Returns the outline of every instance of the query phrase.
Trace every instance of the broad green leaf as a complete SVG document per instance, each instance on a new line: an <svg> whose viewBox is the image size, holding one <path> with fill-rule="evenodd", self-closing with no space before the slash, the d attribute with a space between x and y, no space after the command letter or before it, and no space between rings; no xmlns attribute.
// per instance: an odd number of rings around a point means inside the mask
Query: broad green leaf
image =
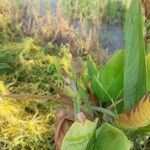
<svg viewBox="0 0 150 150"><path fill-rule="evenodd" d="M132 107L133 106L146 94L146 74L145 55L145 50L143 34L143 28L141 8L141 0L132 0L131 5L127 13L125 25L125 61L124 80L124 110L125 110Z"/></svg>
<svg viewBox="0 0 150 150"><path fill-rule="evenodd" d="M97 125L97 122L92 122L88 120L87 119L85 123L74 122L73 124L64 138L64 141L63 139L61 150L85 150L90 139L92 137Z"/></svg>
<svg viewBox="0 0 150 150"><path fill-rule="evenodd" d="M92 82L92 87L93 91L96 95L101 101L106 102L116 101L123 96L123 77L124 71L123 73L124 67L124 52L125 51L121 50L117 52L108 60L108 61L100 71L98 77L94 76Z"/></svg>
<svg viewBox="0 0 150 150"><path fill-rule="evenodd" d="M146 57L147 69L147 91L150 91L150 55L149 53Z"/></svg>
<svg viewBox="0 0 150 150"><path fill-rule="evenodd" d="M94 144L94 148L91 150L130 150L131 146L131 142L127 139L126 135L120 130L114 127L107 123L105 123L98 129L97 134L96 142Z"/></svg>
<svg viewBox="0 0 150 150"><path fill-rule="evenodd" d="M104 88L113 100L115 101L119 99L123 91L123 82L124 66L124 52L125 51L121 50L119 51L113 55L111 59L109 59L105 66L103 68L100 72L99 79L102 84ZM108 97L104 94L102 98L103 99L107 101L109 101L110 100L106 98Z"/></svg>

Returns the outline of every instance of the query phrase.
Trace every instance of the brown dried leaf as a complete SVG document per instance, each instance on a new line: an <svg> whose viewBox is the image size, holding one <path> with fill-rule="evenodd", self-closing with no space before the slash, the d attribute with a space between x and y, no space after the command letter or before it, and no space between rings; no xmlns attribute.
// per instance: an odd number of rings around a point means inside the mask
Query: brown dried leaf
<svg viewBox="0 0 150 150"><path fill-rule="evenodd" d="M150 93L148 93L148 94L144 96L142 100L134 107L130 110L128 110L128 111L118 115L115 120L115 123L118 125L123 128L130 129L136 129L138 128L148 126L146 125L150 124L150 108L149 110L150 106Z"/></svg>
<svg viewBox="0 0 150 150"><path fill-rule="evenodd" d="M56 150L60 150L61 148L62 141L64 137L70 128L74 121L74 117L73 112L63 109L61 109L57 111L56 115L56 119L55 132L55 138Z"/></svg>
<svg viewBox="0 0 150 150"><path fill-rule="evenodd" d="M78 56L77 51L77 49L75 39L71 37L70 39L69 48L71 54L73 58L76 58Z"/></svg>
<svg viewBox="0 0 150 150"><path fill-rule="evenodd" d="M150 0L142 0L143 6L145 10L145 16L147 20L150 20Z"/></svg>

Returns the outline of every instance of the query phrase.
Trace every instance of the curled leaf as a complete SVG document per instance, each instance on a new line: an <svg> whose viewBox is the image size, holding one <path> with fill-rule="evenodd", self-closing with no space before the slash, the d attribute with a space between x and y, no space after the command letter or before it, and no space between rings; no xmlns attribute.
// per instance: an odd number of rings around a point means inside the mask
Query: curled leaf
<svg viewBox="0 0 150 150"><path fill-rule="evenodd" d="M129 110L123 113L118 115L115 119L115 123L121 127L123 128L130 129L136 129L138 128L148 126L146 125L150 124L150 93L149 93L143 97L141 101L139 101L139 102L136 106Z"/></svg>
<svg viewBox="0 0 150 150"><path fill-rule="evenodd" d="M93 134L96 128L97 124L96 122L92 122L88 120L87 120L83 123L77 122L77 121L73 123L73 124L69 130L64 138L62 143L61 150L85 150L87 146L89 141Z"/></svg>
<svg viewBox="0 0 150 150"><path fill-rule="evenodd" d="M72 112L68 110L63 109L59 109L58 111L57 109L56 116L55 133L55 140L56 150L60 150L61 148L62 141L69 129L73 123L74 121L74 116Z"/></svg>

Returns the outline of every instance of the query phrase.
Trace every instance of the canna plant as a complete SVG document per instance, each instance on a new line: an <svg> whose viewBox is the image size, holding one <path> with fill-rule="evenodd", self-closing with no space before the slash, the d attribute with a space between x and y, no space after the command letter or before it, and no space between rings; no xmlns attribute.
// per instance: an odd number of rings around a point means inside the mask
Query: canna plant
<svg viewBox="0 0 150 150"><path fill-rule="evenodd" d="M70 121L64 133L65 134L62 139L61 144L57 149L66 150L129 150L135 146L134 138L143 134L148 135L150 132L150 114L149 110L150 106L150 54L146 53L145 43L143 33L143 28L142 8L140 0L132 0L126 16L125 27L125 41L126 43L125 50L119 50L109 59L103 67L98 68L92 59L89 57L86 64L86 70L83 66L82 60L78 57L74 48L70 47L71 53L73 58L72 63L74 70L71 77L65 74L65 85L64 90L68 97L70 97L69 105L65 106L69 113L66 118ZM73 104L74 108L71 108Z"/></svg>

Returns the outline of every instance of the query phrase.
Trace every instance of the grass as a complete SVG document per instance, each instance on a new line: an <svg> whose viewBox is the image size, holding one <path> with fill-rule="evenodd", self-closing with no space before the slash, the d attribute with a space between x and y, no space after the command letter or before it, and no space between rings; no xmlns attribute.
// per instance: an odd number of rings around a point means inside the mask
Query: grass
<svg viewBox="0 0 150 150"><path fill-rule="evenodd" d="M25 38L18 42L10 42L1 44L0 49L0 94L19 93L26 93L42 95L50 95L54 94L52 88L49 83L50 79L53 83L61 88L62 84L62 77L60 73L60 68L64 66L67 71L69 71L69 64L70 57L67 51L67 47L62 46L58 48L61 52L55 53L55 46L49 45L38 41L31 38ZM4 99L0 98L0 135L0 149L11 149L15 150L28 149L38 149L51 150L55 149L54 146L54 113L58 105L54 99L48 100L40 100L30 99L26 100L20 99Z"/></svg>
<svg viewBox="0 0 150 150"><path fill-rule="evenodd" d="M57 54L54 53L55 46L54 46L47 44L41 43L31 38L26 38L22 40L22 41L18 43L14 42L10 42L6 44L1 45L0 50L0 65L1 63L0 71L1 73L0 80L4 81L7 84L12 84L9 86L9 90L14 93L29 92L29 91L35 94L39 93L44 94L49 94L50 92L50 88L48 82L48 80L50 80L57 84L58 86L62 84L62 78L60 74L60 68L63 67L68 71L69 71L70 65L69 67L70 62L69 61L71 58L69 54L66 52L68 51L67 47L63 46L62 46L58 48L59 50Z"/></svg>
<svg viewBox="0 0 150 150"><path fill-rule="evenodd" d="M0 98L0 149L11 149L15 150L30 149L43 149L50 150L54 149L53 142L54 130L54 110L55 110L57 105L56 105L55 101L31 100L22 100L4 99ZM9 93L3 82L0 82L0 93L3 94L9 94Z"/></svg>

